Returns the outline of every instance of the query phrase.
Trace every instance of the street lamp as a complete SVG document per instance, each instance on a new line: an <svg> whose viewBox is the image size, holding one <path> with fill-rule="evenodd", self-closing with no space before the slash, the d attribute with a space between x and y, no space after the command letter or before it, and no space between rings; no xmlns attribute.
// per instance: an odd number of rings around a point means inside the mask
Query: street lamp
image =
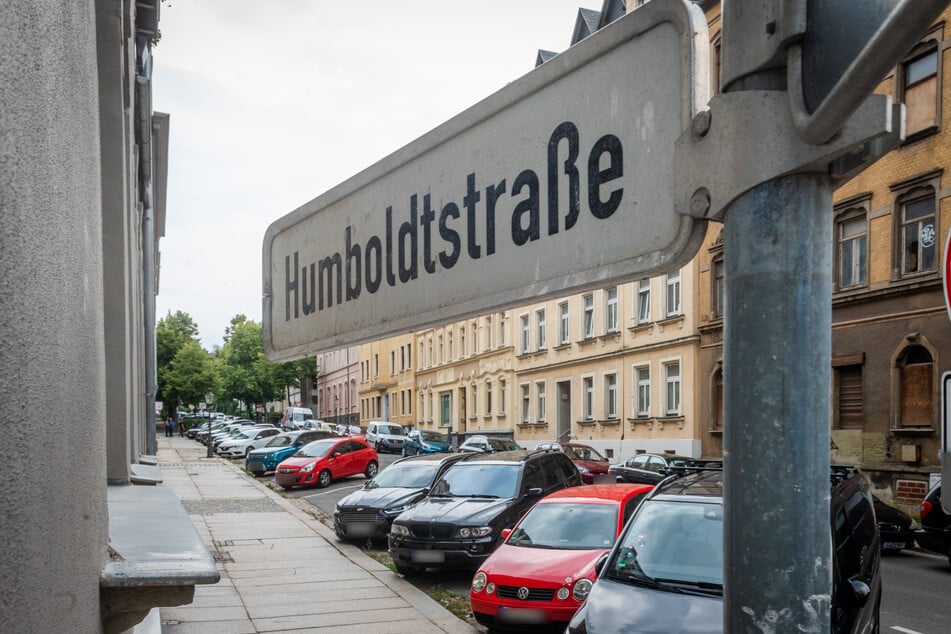
<svg viewBox="0 0 951 634"><path fill-rule="evenodd" d="M211 459L214 455L213 451L211 427L212 425L212 420L210 412L213 401L213 393L209 392L205 396L206 413L208 417L207 422L208 429L207 438L207 457Z"/></svg>

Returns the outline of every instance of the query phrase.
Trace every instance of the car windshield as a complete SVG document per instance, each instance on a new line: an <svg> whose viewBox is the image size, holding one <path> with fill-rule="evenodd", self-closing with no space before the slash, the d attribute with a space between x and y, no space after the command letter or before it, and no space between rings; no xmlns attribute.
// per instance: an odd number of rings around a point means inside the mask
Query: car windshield
<svg viewBox="0 0 951 634"><path fill-rule="evenodd" d="M289 436L281 435L276 435L264 446L273 448L276 447L283 447L291 445L293 442L293 438Z"/></svg>
<svg viewBox="0 0 951 634"><path fill-rule="evenodd" d="M404 435L404 431L402 427L397 425L380 425L379 428L379 433L387 434L391 435L400 436Z"/></svg>
<svg viewBox="0 0 951 634"><path fill-rule="evenodd" d="M412 488L417 489L427 487L431 485L439 467L438 462L421 462L416 461L391 465L366 484L366 489L386 488Z"/></svg>
<svg viewBox="0 0 951 634"><path fill-rule="evenodd" d="M488 438L488 442L494 451L509 451L522 449L522 447L512 440L504 439Z"/></svg>
<svg viewBox="0 0 951 634"><path fill-rule="evenodd" d="M510 537L507 543L516 546L536 548L573 549L607 549L613 545L616 534L618 506L611 504L586 504L567 502L538 504L526 515Z"/></svg>
<svg viewBox="0 0 951 634"><path fill-rule="evenodd" d="M249 434L239 432L235 435L232 437L236 440L244 440L250 438Z"/></svg>
<svg viewBox="0 0 951 634"><path fill-rule="evenodd" d="M449 469L434 486L431 495L438 497L470 497L511 498L515 496L519 478L519 466L507 464L474 464L458 464Z"/></svg>
<svg viewBox="0 0 951 634"><path fill-rule="evenodd" d="M591 447L581 446L564 446L565 451L573 460L594 461L607 462L607 459L600 454L597 450Z"/></svg>
<svg viewBox="0 0 951 634"><path fill-rule="evenodd" d="M436 432L426 430L420 432L420 438L425 441L432 442L448 443L448 437L444 434Z"/></svg>
<svg viewBox="0 0 951 634"><path fill-rule="evenodd" d="M619 546L605 569L605 574L612 579L634 583L667 584L681 588L685 586L722 593L723 543L723 509L719 503L649 500L641 504L622 536Z"/></svg>
<svg viewBox="0 0 951 634"><path fill-rule="evenodd" d="M322 457L328 454L331 449L336 445L336 441L332 440L319 440L308 444L303 447L295 454L296 456L313 457Z"/></svg>

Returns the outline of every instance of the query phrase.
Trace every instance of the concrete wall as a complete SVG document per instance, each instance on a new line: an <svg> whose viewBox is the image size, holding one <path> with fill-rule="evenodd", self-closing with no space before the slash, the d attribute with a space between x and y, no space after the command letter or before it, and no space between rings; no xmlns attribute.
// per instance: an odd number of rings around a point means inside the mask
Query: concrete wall
<svg viewBox="0 0 951 634"><path fill-rule="evenodd" d="M0 566L5 584L0 597L0 624L24 632L99 632L99 577L105 558L107 521L104 459L105 429L101 208L95 12L93 0L19 0L0 3L0 168L0 420L6 436L0 451L5 477L2 495ZM49 433L53 429L69 429L71 433Z"/></svg>

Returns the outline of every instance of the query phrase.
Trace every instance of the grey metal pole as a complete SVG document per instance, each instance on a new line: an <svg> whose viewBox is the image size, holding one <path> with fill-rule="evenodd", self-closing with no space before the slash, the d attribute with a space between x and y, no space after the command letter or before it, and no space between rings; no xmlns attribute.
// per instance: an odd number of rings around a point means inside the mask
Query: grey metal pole
<svg viewBox="0 0 951 634"><path fill-rule="evenodd" d="M832 195L828 177L822 174L802 174L779 178L760 185L737 199L725 214L725 268L726 306L724 324L724 479L725 509L724 632L830 632L831 560L829 453L830 437Z"/></svg>

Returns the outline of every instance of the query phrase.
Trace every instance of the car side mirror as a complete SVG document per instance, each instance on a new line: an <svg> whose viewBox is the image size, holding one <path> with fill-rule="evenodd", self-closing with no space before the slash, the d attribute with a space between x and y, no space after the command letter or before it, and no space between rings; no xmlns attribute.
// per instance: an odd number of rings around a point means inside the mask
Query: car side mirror
<svg viewBox="0 0 951 634"><path fill-rule="evenodd" d="M505 528L501 530L500 536L500 540L501 542L505 542L511 534L513 530L512 528Z"/></svg>
<svg viewBox="0 0 951 634"><path fill-rule="evenodd" d="M525 493L526 497L537 497L542 495L543 489L539 487L532 487L526 489Z"/></svg>
<svg viewBox="0 0 951 634"><path fill-rule="evenodd" d="M596 574L600 577L608 559L610 555L610 552L606 552L601 555L597 558L595 565L595 570Z"/></svg>
<svg viewBox="0 0 951 634"><path fill-rule="evenodd" d="M666 468L661 468L659 469L658 470L658 474L665 476L669 475L668 469Z"/></svg>
<svg viewBox="0 0 951 634"><path fill-rule="evenodd" d="M862 607L866 605L871 595L871 588L863 581L853 577L849 582L852 592L852 596L855 606Z"/></svg>
<svg viewBox="0 0 951 634"><path fill-rule="evenodd" d="M333 453L332 458L338 458L342 456L342 453L340 452L334 452L334 455Z"/></svg>

